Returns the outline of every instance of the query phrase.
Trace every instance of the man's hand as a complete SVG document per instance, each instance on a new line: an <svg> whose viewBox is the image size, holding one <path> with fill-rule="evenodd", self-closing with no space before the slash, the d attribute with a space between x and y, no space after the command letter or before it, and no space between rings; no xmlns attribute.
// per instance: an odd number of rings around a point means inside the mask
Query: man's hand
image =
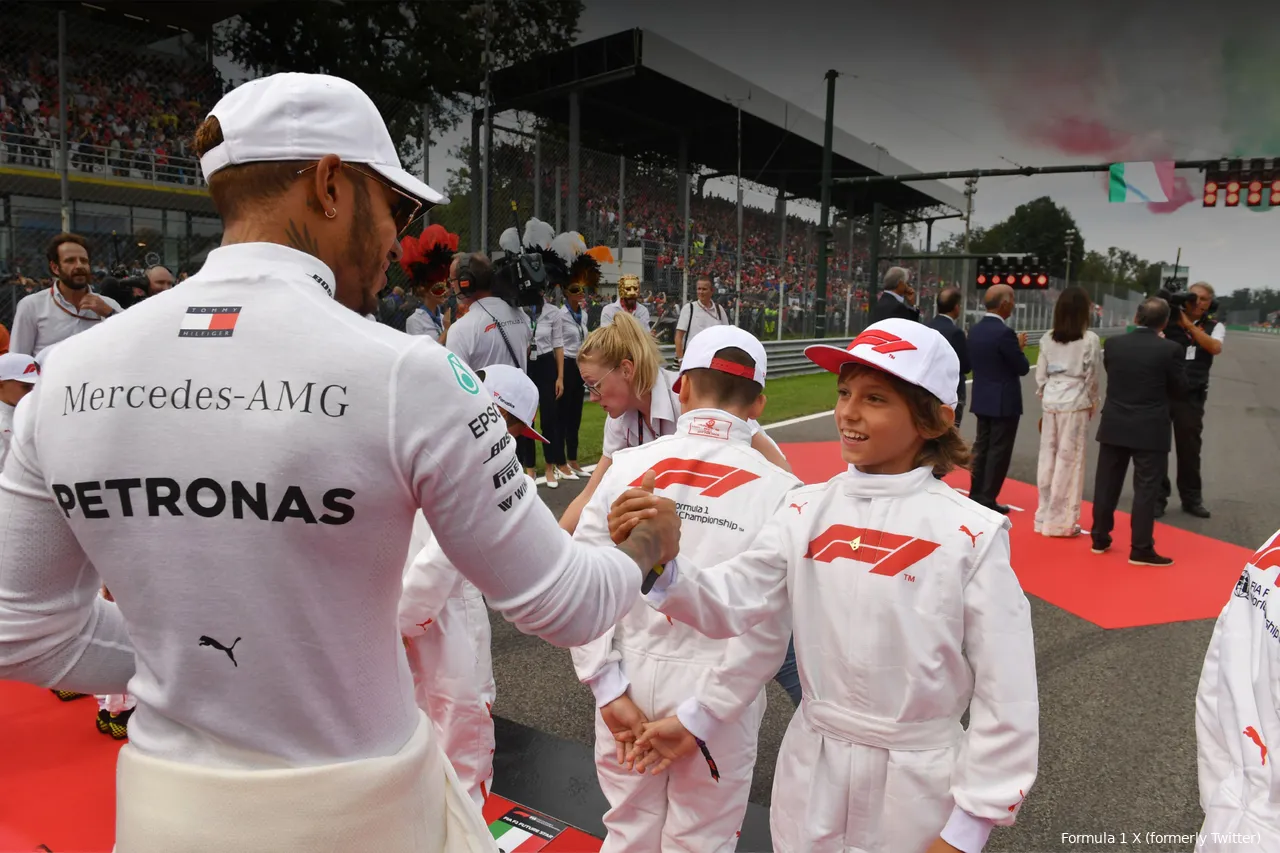
<svg viewBox="0 0 1280 853"><path fill-rule="evenodd" d="M642 734L637 738L634 746L627 756L629 762L638 759L638 763L633 764L639 774L649 769L652 775L657 775L670 767L673 762L698 751L696 738L682 725L677 717L670 716L643 726Z"/></svg>
<svg viewBox="0 0 1280 853"><path fill-rule="evenodd" d="M1025 349L1028 343L1028 335L1024 332L1019 332L1018 335L1018 341L1020 349Z"/></svg>
<svg viewBox="0 0 1280 853"><path fill-rule="evenodd" d="M1192 332L1196 325L1189 319L1185 310L1178 312L1178 323L1185 331Z"/></svg>
<svg viewBox="0 0 1280 853"><path fill-rule="evenodd" d="M101 317L105 317L115 312L98 294L88 293L82 299L79 306L81 310L87 309L92 311Z"/></svg>
<svg viewBox="0 0 1280 853"><path fill-rule="evenodd" d="M946 842L942 838L938 838L930 844L925 853L963 853L959 849Z"/></svg>
<svg viewBox="0 0 1280 853"><path fill-rule="evenodd" d="M916 304L916 291L911 285L907 285L907 288L904 297L905 302L909 305L914 307Z"/></svg>
<svg viewBox="0 0 1280 853"><path fill-rule="evenodd" d="M620 549L633 558L646 574L655 565L661 565L675 558L679 551L680 521L674 501L653 495L656 475L651 469L644 475L641 488L629 490L616 500L610 512L609 524L611 537Z"/></svg>
<svg viewBox="0 0 1280 853"><path fill-rule="evenodd" d="M626 763L629 758L634 764L635 742L641 735L648 720L627 694L623 695L602 707L600 711L603 720L615 738L617 749L617 761L620 766Z"/></svg>

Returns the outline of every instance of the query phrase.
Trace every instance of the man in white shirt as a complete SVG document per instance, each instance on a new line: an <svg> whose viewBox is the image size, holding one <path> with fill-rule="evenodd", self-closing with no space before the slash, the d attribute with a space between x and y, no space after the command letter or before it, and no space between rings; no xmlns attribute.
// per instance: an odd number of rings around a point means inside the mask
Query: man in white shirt
<svg viewBox="0 0 1280 853"><path fill-rule="evenodd" d="M19 401L31 391L38 379L41 370L34 358L28 355L10 352L0 356L0 469L7 457L10 446L15 409Z"/></svg>
<svg viewBox="0 0 1280 853"><path fill-rule="evenodd" d="M482 253L478 252L457 260L451 277L458 282L460 296L469 301L467 312L452 325L446 342L449 349L460 357L464 364L474 370L493 364L508 364L527 372L528 356L533 329L529 316L493 294L493 271L491 261Z"/></svg>
<svg viewBox="0 0 1280 853"><path fill-rule="evenodd" d="M604 306L601 312L599 325L602 327L610 324L614 316L620 311L624 311L633 315L643 328L651 330L651 323L649 311L644 305L638 302L640 286L638 277L631 275L624 275L619 278L618 287L618 300Z"/></svg>
<svg viewBox="0 0 1280 853"><path fill-rule="evenodd" d="M42 350L95 326L105 319L123 310L115 300L93 293L90 289L91 269L86 240L78 235L63 232L51 239L47 251L50 272L55 281L54 287L35 292L17 304L11 332L10 351L38 356Z"/></svg>
<svg viewBox="0 0 1280 853"><path fill-rule="evenodd" d="M729 318L724 309L713 301L713 287L709 276L698 276L696 283L697 300L682 306L677 322L674 341L677 361L682 359L687 345L701 331L719 325L729 325Z"/></svg>
<svg viewBox="0 0 1280 853"><path fill-rule="evenodd" d="M644 571L678 550L674 507L663 507L636 547L592 548L573 544L543 503L529 496L497 411L460 358L431 341L365 321L398 254L398 238L423 210L446 199L403 169L375 104L353 84L330 76L288 73L250 81L223 97L196 133L195 148L226 231L199 274L53 351L35 393L17 412L12 446L0 482L0 677L82 692L134 694L138 702L117 767L116 844L131 853L266 849L295 853L360 849L413 853L493 850L481 813L464 793L415 701L395 617L414 512L420 507L447 558L515 625L561 646L573 646L598 637L633 605ZM104 581L116 602L96 595Z"/></svg>

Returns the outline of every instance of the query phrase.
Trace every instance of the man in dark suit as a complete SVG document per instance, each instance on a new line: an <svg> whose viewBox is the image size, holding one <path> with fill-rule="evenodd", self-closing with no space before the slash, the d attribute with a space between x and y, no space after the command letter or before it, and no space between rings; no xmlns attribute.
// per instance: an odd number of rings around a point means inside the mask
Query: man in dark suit
<svg viewBox="0 0 1280 853"><path fill-rule="evenodd" d="M1157 296L1143 301L1134 320L1138 328L1129 334L1106 340L1103 355L1107 378L1107 392L1096 437L1099 445L1091 534L1094 554L1104 553L1111 547L1114 516L1131 457L1134 465L1134 496L1131 511L1131 543L1129 564L1167 567L1174 561L1155 552L1153 533L1154 521L1171 445L1170 400L1185 396L1184 348L1160 335L1171 315L1168 303Z"/></svg>
<svg viewBox="0 0 1280 853"><path fill-rule="evenodd" d="M965 334L958 324L962 302L961 293L956 287L946 287L938 296L936 306L936 315L928 325L943 335L956 353L960 366L960 375L958 391L958 403L955 410L955 426L960 427L966 401L966 376L971 370L970 358Z"/></svg>
<svg viewBox="0 0 1280 853"><path fill-rule="evenodd" d="M1009 507L996 502L1010 465L1019 420L1022 413L1021 378L1029 373L1030 365L1023 351L1027 341L1025 333L1016 333L1005 323L1015 309L1014 291L1008 285L995 285L987 288L984 300L987 314L970 329L967 342L973 375L971 410L978 421L969 498L980 504L1003 514L1009 513Z"/></svg>
<svg viewBox="0 0 1280 853"><path fill-rule="evenodd" d="M919 310L908 301L908 295L913 293L910 284L910 271L902 267L891 267L884 276L881 293L871 312L871 323L890 318L901 318L915 321L919 321Z"/></svg>

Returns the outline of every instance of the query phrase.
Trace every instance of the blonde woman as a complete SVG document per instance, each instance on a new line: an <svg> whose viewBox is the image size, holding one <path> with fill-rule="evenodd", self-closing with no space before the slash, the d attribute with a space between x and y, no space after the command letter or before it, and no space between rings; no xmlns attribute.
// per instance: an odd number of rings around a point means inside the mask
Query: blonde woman
<svg viewBox="0 0 1280 853"><path fill-rule="evenodd" d="M644 444L657 438L674 433L681 410L678 394L671 387L679 374L662 369L662 358L656 342L632 315L619 311L610 324L590 332L578 350L577 365L590 399L600 404L608 416L605 423L602 455L588 483L561 518L561 527L570 532L575 530L580 515L611 463L612 454L619 450ZM753 433L752 446L772 462L789 471L790 467L776 444L752 421Z"/></svg>
<svg viewBox="0 0 1280 853"><path fill-rule="evenodd" d="M1088 422L1097 411L1099 403L1099 382L1102 360L1099 337L1089 329L1092 312L1091 299L1082 288L1074 286L1064 290L1055 304L1053 331L1042 340L1036 369L1037 395L1041 398L1043 414L1038 469L1039 503L1034 522L1034 531L1048 537L1074 537L1080 534L1079 519L1083 490Z"/></svg>

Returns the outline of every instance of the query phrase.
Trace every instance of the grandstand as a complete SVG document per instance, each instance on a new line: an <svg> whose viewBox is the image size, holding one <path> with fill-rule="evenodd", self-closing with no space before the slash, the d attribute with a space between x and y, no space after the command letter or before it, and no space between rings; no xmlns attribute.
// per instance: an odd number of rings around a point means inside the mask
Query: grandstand
<svg viewBox="0 0 1280 853"><path fill-rule="evenodd" d="M90 239L94 264L101 272L121 268L133 270L158 261L177 269L194 266L220 238L221 228L202 184L197 160L187 154L193 130L225 88L209 55L209 26L245 4L112 4L109 10L89 5L12 2L0 6L0 273L44 277L44 243L61 228L58 72L58 10L66 11L67 148L71 228Z"/></svg>

